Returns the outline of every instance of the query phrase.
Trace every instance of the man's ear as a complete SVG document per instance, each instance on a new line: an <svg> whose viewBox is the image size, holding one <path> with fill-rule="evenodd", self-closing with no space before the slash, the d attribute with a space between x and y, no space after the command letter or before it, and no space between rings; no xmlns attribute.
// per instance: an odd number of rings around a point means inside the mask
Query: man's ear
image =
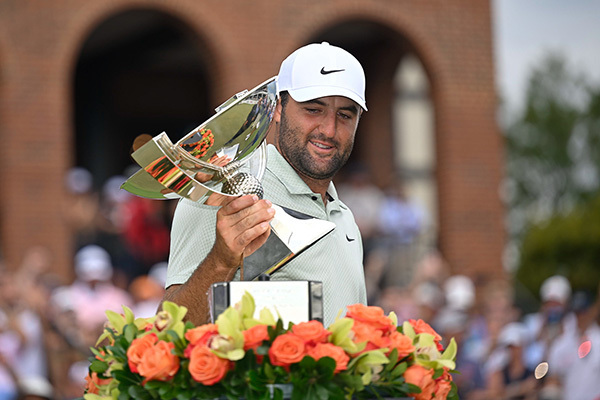
<svg viewBox="0 0 600 400"><path fill-rule="evenodd" d="M276 124L280 123L281 119L281 115L283 107L281 102L281 98L279 98L274 112L273 120Z"/></svg>

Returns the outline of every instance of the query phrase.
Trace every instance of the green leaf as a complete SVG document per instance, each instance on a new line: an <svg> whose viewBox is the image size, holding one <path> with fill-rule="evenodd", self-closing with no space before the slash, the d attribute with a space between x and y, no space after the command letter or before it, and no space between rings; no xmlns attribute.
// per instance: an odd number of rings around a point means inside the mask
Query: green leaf
<svg viewBox="0 0 600 400"><path fill-rule="evenodd" d="M408 366L406 362L401 362L403 363L400 363L392 370L391 375L394 378L402 376L406 370Z"/></svg>
<svg viewBox="0 0 600 400"><path fill-rule="evenodd" d="M136 399L142 400L151 399L150 395L143 387L139 386L129 386L127 390L127 393L131 398Z"/></svg>
<svg viewBox="0 0 600 400"><path fill-rule="evenodd" d="M126 322L124 317L120 314L116 312L111 310L107 310L105 313L109 322L111 326L111 327L115 329L117 333L121 334L124 326L125 326Z"/></svg>
<svg viewBox="0 0 600 400"><path fill-rule="evenodd" d="M454 338L451 338L450 342L447 347L442 354L441 358L447 360L455 360L457 353L457 346L456 342Z"/></svg>
<svg viewBox="0 0 600 400"><path fill-rule="evenodd" d="M304 369L315 369L316 367L317 362L312 357L308 356L304 356L304 357L299 364L300 367Z"/></svg>
<svg viewBox="0 0 600 400"><path fill-rule="evenodd" d="M125 319L125 323L128 324L133 324L135 319L135 318L134 314L130 308L124 305L122 307L124 311Z"/></svg>
<svg viewBox="0 0 600 400"><path fill-rule="evenodd" d="M413 327L408 321L404 321L402 326L402 330L403 334L407 336L413 340L415 339L416 334Z"/></svg>
<svg viewBox="0 0 600 400"><path fill-rule="evenodd" d="M99 360L96 359L90 364L89 369L93 372L99 373L103 373L108 369L108 365L106 362Z"/></svg>
<svg viewBox="0 0 600 400"><path fill-rule="evenodd" d="M326 387L322 385L316 384L315 387L315 392L319 400L327 400L329 397L329 392Z"/></svg>
<svg viewBox="0 0 600 400"><path fill-rule="evenodd" d="M323 357L317 361L317 370L322 380L328 381L332 379L333 377L336 366L336 363L334 359L330 357Z"/></svg>
<svg viewBox="0 0 600 400"><path fill-rule="evenodd" d="M128 343L130 343L135 339L137 332L137 328L135 325L131 324L126 324L128 325L125 325L123 334Z"/></svg>
<svg viewBox="0 0 600 400"><path fill-rule="evenodd" d="M265 363L264 365L264 369L265 375L269 380L274 381L275 379L275 375L273 369L273 368L270 363Z"/></svg>
<svg viewBox="0 0 600 400"><path fill-rule="evenodd" d="M175 303L168 301L164 301L162 304L162 309L170 314L174 321L182 321L184 318L188 310L185 306L180 306Z"/></svg>
<svg viewBox="0 0 600 400"><path fill-rule="evenodd" d="M389 373L396 364L398 360L398 353L397 349L393 349L391 353L387 356L389 361L384 368L382 372L382 374L384 374Z"/></svg>
<svg viewBox="0 0 600 400"><path fill-rule="evenodd" d="M243 319L253 318L255 310L255 303L254 299L251 294L246 290L242 297L240 307L240 312Z"/></svg>

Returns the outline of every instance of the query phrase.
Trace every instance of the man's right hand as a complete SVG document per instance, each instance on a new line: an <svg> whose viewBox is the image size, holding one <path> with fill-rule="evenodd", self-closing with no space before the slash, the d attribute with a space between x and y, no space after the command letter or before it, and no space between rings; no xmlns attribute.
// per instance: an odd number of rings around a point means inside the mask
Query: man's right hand
<svg viewBox="0 0 600 400"><path fill-rule="evenodd" d="M270 233L270 221L274 218L275 210L269 200L261 200L255 195L246 195L239 197L232 197L214 193L206 201L206 205L220 206L217 216L215 243L209 256L220 264L229 268L237 268L241 263L243 258L250 255L265 243Z"/></svg>
<svg viewBox="0 0 600 400"><path fill-rule="evenodd" d="M265 243L270 233L270 223L275 213L272 203L267 200L259 200L256 195L247 195L239 197L233 197L215 193L207 199L205 204L220 207L217 213L216 238L212 249L185 284L177 285L171 285L166 290L163 300L168 300L187 307L189 311L185 318L196 324L203 324L209 321L209 304L207 296L210 287L214 282L229 281L233 278L238 266L242 263L243 257L250 255Z"/></svg>

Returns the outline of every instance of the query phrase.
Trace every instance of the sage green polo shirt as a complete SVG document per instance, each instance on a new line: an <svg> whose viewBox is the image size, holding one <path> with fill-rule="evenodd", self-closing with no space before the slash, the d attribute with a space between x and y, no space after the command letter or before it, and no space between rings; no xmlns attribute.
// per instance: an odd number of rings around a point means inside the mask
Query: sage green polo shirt
<svg viewBox="0 0 600 400"><path fill-rule="evenodd" d="M333 222L337 226L334 230L309 248L301 253L272 275L271 280L310 280L323 282L324 300L324 325L329 326L340 312L344 314L346 305L361 303L366 304L366 290L362 260L363 253L361 236L351 211L339 199L333 183L330 183L327 193L329 198L325 206L320 195L313 192L279 153L274 146L268 145L267 169L263 178L264 197L275 204L321 219ZM182 198L176 208L171 233L171 247L166 286L185 283L211 249L215 239L216 208ZM234 279L239 280L239 270Z"/></svg>

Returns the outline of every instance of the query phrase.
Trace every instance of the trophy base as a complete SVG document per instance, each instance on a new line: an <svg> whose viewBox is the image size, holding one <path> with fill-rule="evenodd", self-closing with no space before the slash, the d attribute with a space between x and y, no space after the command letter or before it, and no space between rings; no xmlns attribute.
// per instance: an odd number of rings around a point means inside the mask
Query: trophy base
<svg viewBox="0 0 600 400"><path fill-rule="evenodd" d="M253 296L257 312L267 307L276 318L281 318L285 327L291 322L295 324L315 320L323 322L323 282L309 281L233 281L229 282L219 282L212 285L209 295L211 315L211 323L215 321L218 316L230 306L239 302L246 291Z"/></svg>

